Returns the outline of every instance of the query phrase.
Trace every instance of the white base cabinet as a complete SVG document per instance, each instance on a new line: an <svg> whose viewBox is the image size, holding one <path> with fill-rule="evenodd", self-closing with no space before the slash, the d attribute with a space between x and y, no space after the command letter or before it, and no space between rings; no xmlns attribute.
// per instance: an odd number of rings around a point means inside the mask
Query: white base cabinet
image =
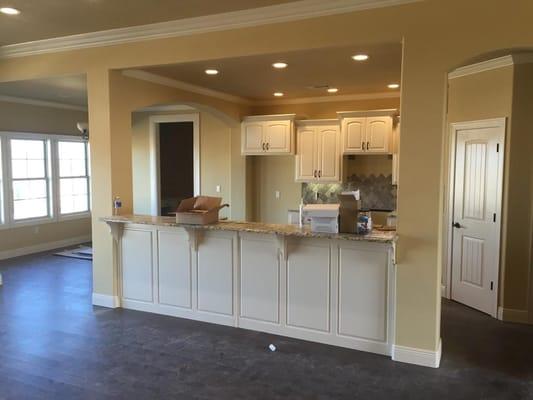
<svg viewBox="0 0 533 400"><path fill-rule="evenodd" d="M120 260L119 277L122 307L233 326L382 354L390 355L393 343L394 301L394 277L392 244L322 238L303 238L244 232L188 230L178 227L167 227L127 224L119 238Z"/></svg>

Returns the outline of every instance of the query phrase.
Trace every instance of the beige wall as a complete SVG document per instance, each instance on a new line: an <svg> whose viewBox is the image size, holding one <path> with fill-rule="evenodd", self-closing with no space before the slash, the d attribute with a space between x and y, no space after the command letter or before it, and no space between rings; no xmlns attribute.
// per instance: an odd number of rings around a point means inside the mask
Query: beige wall
<svg viewBox="0 0 533 400"><path fill-rule="evenodd" d="M253 220L270 223L286 223L288 218L287 213L288 209L297 209L300 203L302 184L295 182L295 156L253 156L249 173L253 178L250 182L253 194L251 198L254 207ZM337 118L337 111L359 111L381 109L400 109L400 97L360 100L353 100L349 101L294 104L254 107L252 111L253 115L276 114L295 113L297 118L308 119ZM391 174L392 162L387 157L375 156L360 156L353 160L346 160L343 165L344 175L357 171L367 173L381 173L388 170ZM280 198L276 199L275 192L280 190Z"/></svg>
<svg viewBox="0 0 533 400"><path fill-rule="evenodd" d="M475 57L502 49L533 47L533 32L530 28L533 4L530 0L498 1L470 0L466 8L464 0L429 0L404 5L304 20L194 35L152 40L141 42L0 60L0 81L33 78L88 71L89 111L93 135L91 141L93 160L100 163L97 168L93 162L93 234L99 238L95 243L94 276L94 292L113 296L117 293L114 258L116 254L107 229L98 219L111 212L110 198L115 189L125 190L126 204L131 211L131 139L122 132L131 132L131 111L144 105L136 104L123 114L120 103L129 104L137 99L160 101L148 91L133 93L129 88L136 85L113 85L112 69L194 61L333 46L361 46L378 43L404 42L401 109L402 119L400 182L398 197L398 225L395 341L397 345L430 350L436 350L440 341L440 295L441 275L443 190L445 179L443 164L447 78L447 72ZM232 189L245 193L244 180L236 178L245 165L245 161L232 164ZM239 148L232 143L232 159L238 159ZM130 154L124 158L120 153L120 141ZM167 99L174 102L181 100L175 94ZM422 189L419 182L427 182Z"/></svg>
<svg viewBox="0 0 533 400"><path fill-rule="evenodd" d="M88 117L86 112L6 102L0 102L0 131L17 132L25 132L70 135L78 135L79 133L76 128L76 122L87 121ZM41 245L48 243L62 241L78 237L87 237L91 235L90 218L84 218L75 220L15 228L0 230L0 252Z"/></svg>
<svg viewBox="0 0 533 400"><path fill-rule="evenodd" d="M200 194L205 195L222 197L224 202L230 203L230 209L224 209L221 213L222 218L232 216L231 197L231 153L232 129L240 132L240 125L236 122L232 125L212 113L205 111L196 111L192 110L185 112L134 112L132 119L132 141L133 189L133 209L135 214L151 214L150 205L152 201L150 190L150 159L149 136L149 118L153 115L169 115L199 113L200 119L200 181L201 185ZM216 185L221 185L221 193L216 192ZM238 216L243 210L237 210L232 213Z"/></svg>
<svg viewBox="0 0 533 400"><path fill-rule="evenodd" d="M533 104L533 67L529 64L509 66L449 80L448 107L448 123L503 117L507 119L504 182L501 248L499 305L505 309L526 311L528 306L531 254L531 237L532 171L530 167L533 144L530 117ZM443 282L447 272L443 267Z"/></svg>

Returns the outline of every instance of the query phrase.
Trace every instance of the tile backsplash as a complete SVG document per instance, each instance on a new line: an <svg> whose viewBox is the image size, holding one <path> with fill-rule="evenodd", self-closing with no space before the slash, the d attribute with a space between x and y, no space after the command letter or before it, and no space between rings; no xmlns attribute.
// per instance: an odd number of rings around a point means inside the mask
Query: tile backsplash
<svg viewBox="0 0 533 400"><path fill-rule="evenodd" d="M376 175L372 174L367 175L357 174L353 174L346 179L342 184L328 184L306 183L302 184L302 197L305 204L324 203L334 203L338 202L337 195L344 191L360 190L362 209L391 211L396 209L396 200L397 190L396 186L392 185L392 174L380 174Z"/></svg>

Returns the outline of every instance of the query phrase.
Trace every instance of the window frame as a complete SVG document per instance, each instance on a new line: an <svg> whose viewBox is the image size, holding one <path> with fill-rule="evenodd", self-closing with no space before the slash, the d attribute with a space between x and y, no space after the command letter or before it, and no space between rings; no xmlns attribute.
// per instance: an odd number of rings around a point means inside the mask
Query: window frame
<svg viewBox="0 0 533 400"><path fill-rule="evenodd" d="M91 179L89 157L89 147L87 142L80 138L74 137L55 138L52 142L52 157L53 163L52 168L55 173L53 175L54 187L58 189L54 191L55 199L55 212L58 221L65 221L90 217L91 215ZM59 158L59 142L66 142L83 143L84 145L86 176L80 176L78 177L87 179L87 198L88 210L86 211L62 214L60 210L61 208L61 203L60 183L61 179L67 179L78 178L76 177L60 177Z"/></svg>
<svg viewBox="0 0 533 400"><path fill-rule="evenodd" d="M32 226L74 220L90 218L92 210L90 162L89 157L89 144L80 137L72 135L46 134L27 132L0 131L0 143L1 181L0 206L4 219L0 221L0 230L10 229L19 227ZM12 165L10 139L45 140L45 162L48 199L48 216L42 217L15 220L14 215ZM81 142L85 143L89 211L61 215L60 208L58 143L59 141Z"/></svg>

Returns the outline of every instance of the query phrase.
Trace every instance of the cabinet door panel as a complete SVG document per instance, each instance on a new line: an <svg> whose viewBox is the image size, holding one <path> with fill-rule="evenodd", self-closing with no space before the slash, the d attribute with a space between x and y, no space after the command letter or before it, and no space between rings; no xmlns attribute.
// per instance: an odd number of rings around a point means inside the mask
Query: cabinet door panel
<svg viewBox="0 0 533 400"><path fill-rule="evenodd" d="M192 308L191 299L191 252L187 232L175 231L170 232L160 231L158 234L158 263L159 303L169 305L188 308Z"/></svg>
<svg viewBox="0 0 533 400"><path fill-rule="evenodd" d="M330 303L330 246L321 246L315 241L305 239L292 241L288 252L287 269L287 325L325 332L330 332L330 317L329 313Z"/></svg>
<svg viewBox="0 0 533 400"><path fill-rule="evenodd" d="M309 127L300 127L298 131L297 145L298 149L296 161L296 180L301 181L311 181L315 180L316 163L318 158L317 151L315 128Z"/></svg>
<svg viewBox="0 0 533 400"><path fill-rule="evenodd" d="M153 266L152 231L125 229L121 239L122 281L122 296L126 299L148 302L153 302Z"/></svg>
<svg viewBox="0 0 533 400"><path fill-rule="evenodd" d="M198 304L198 310L227 315L233 315L233 236L225 233L207 232L200 235L198 246L197 259L197 268L198 280L197 284Z"/></svg>
<svg viewBox="0 0 533 400"><path fill-rule="evenodd" d="M319 146L319 180L327 182L335 182L340 180L340 165L339 142L339 128L336 126L319 127L318 136L320 145Z"/></svg>
<svg viewBox="0 0 533 400"><path fill-rule="evenodd" d="M365 130L366 118L347 118L342 122L343 140L343 152L347 154L355 154L364 152L363 144L366 140Z"/></svg>
<svg viewBox="0 0 533 400"><path fill-rule="evenodd" d="M376 153L390 153L390 145L392 133L392 122L391 117L368 117L366 127L367 152Z"/></svg>
<svg viewBox="0 0 533 400"><path fill-rule="evenodd" d="M279 323L279 260L277 256L277 246L274 240L270 239L261 239L258 234L254 234L254 237L241 236L241 316L246 318L275 323Z"/></svg>
<svg viewBox="0 0 533 400"><path fill-rule="evenodd" d="M341 244L339 250L339 263L338 286L339 290L338 321L338 334L346 336L368 339L382 342L386 341L387 313L387 285L388 257L386 252L354 248L347 244Z"/></svg>
<svg viewBox="0 0 533 400"><path fill-rule="evenodd" d="M291 129L291 121L279 121L277 122L267 122L265 125L265 141L267 144L268 148L267 152L272 153L291 153L291 143L290 139Z"/></svg>
<svg viewBox="0 0 533 400"><path fill-rule="evenodd" d="M242 123L242 153L255 153L263 151L264 135L264 124L261 122L251 122L247 123Z"/></svg>

